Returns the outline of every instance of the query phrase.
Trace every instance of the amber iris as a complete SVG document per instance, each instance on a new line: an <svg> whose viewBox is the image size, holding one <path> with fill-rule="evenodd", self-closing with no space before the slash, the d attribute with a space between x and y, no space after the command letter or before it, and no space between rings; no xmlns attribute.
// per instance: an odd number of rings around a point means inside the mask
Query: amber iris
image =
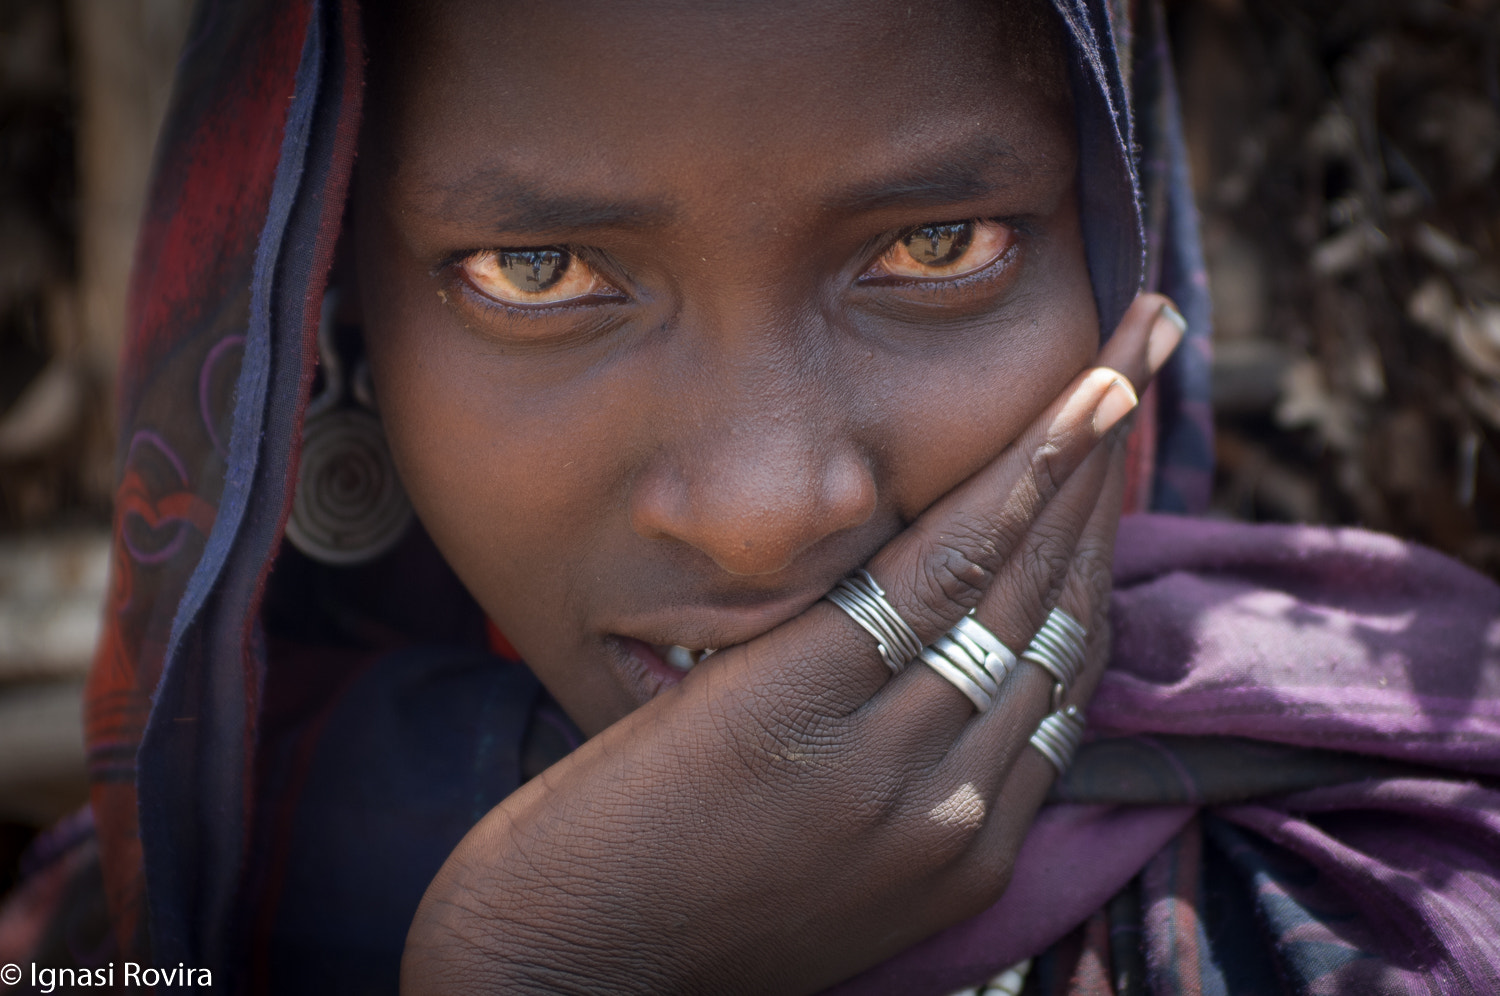
<svg viewBox="0 0 1500 996"><path fill-rule="evenodd" d="M498 267L499 273L518 290L529 292L540 292L551 288L562 278L568 267L570 256L564 251L556 249L527 249L512 251L499 252Z"/></svg>
<svg viewBox="0 0 1500 996"><path fill-rule="evenodd" d="M915 261L925 266L940 267L949 265L960 259L973 240L974 226L972 222L963 222L924 226L911 232L902 239L902 243Z"/></svg>

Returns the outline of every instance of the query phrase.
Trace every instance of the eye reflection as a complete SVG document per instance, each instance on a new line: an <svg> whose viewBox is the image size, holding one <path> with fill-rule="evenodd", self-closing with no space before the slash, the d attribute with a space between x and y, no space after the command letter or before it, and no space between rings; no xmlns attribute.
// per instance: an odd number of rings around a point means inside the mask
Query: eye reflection
<svg viewBox="0 0 1500 996"><path fill-rule="evenodd" d="M504 303L516 305L539 305L556 304L600 295L616 296L618 291L574 253L563 247L547 247L493 250L476 253L459 264L465 276L482 293Z"/></svg>
<svg viewBox="0 0 1500 996"><path fill-rule="evenodd" d="M867 275L872 277L887 276L912 279L936 279L963 276L986 267L1005 253L1015 241L1015 232L1011 227L997 221L973 220L924 225L907 232L886 251Z"/></svg>
<svg viewBox="0 0 1500 996"><path fill-rule="evenodd" d="M907 254L918 263L927 267L947 266L959 259L972 242L973 226L968 223L926 226L910 233L901 240Z"/></svg>

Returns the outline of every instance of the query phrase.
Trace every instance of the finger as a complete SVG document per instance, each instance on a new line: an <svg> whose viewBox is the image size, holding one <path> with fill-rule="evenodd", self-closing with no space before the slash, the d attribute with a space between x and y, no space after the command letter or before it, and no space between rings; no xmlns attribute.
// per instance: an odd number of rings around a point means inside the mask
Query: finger
<svg viewBox="0 0 1500 996"><path fill-rule="evenodd" d="M1011 647L1025 647L1050 607L1056 603L1069 571L1077 544L1106 483L1111 459L1107 447L1094 450L1041 512L1010 558L997 571L996 578L980 602L980 610L988 607L991 618L979 620ZM925 658L914 664L873 701L868 711L872 723L879 724L889 716L901 725L914 725L925 733L924 750L935 761L948 753L959 730L971 718L974 706L945 675L934 669Z"/></svg>
<svg viewBox="0 0 1500 996"><path fill-rule="evenodd" d="M998 459L930 508L907 533L896 539L870 561L870 569L891 592L890 599L925 639L943 632L956 619L955 606L965 612L976 603L983 590L967 578L989 578L1006 561L1041 510L1104 435L1135 406L1138 395L1180 342L1184 325L1180 316L1165 296L1149 294L1137 298L1101 352L1098 366L1084 373Z"/></svg>
<svg viewBox="0 0 1500 996"><path fill-rule="evenodd" d="M1057 605L1085 626L1089 638L1084 668L1065 696L1064 705L1086 706L1105 669L1109 650L1109 614L1114 550L1124 500L1127 458L1127 434L1122 432L1110 441L1110 468L1106 484L1072 559ZM1047 672L1028 660L1027 667L1047 678Z"/></svg>
<svg viewBox="0 0 1500 996"><path fill-rule="evenodd" d="M1170 299L1161 294L1141 294L1134 301L1112 336L1104 343L1095 365L1112 369L1125 375L1138 392L1143 392L1151 379L1165 364L1180 343L1186 331L1186 321Z"/></svg>

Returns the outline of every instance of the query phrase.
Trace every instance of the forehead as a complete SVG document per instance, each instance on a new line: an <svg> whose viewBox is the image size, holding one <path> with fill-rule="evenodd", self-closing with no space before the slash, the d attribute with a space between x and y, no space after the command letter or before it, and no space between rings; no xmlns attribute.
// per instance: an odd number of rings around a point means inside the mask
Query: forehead
<svg viewBox="0 0 1500 996"><path fill-rule="evenodd" d="M410 186L436 196L459 181L491 175L498 164L533 185L553 186L563 165L571 182L619 195L668 187L743 196L762 186L786 192L801 186L853 188L903 161L926 160L934 173L963 171L966 159L985 158L999 170L1071 170L1073 125L1059 32L1046 0L787 0L580 0L559 4L456 0L419 4L389 1L372 13L371 120L376 156L391 155Z"/></svg>

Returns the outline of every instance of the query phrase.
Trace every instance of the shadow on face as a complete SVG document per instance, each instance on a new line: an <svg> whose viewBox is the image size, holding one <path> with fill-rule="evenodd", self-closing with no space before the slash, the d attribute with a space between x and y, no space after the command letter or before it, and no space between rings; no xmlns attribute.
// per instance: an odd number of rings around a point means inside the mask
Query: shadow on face
<svg viewBox="0 0 1500 996"><path fill-rule="evenodd" d="M673 680L661 648L723 646L743 641L798 613L944 493L996 456L1094 355L1099 334L1079 226L1074 125L1058 27L1046 2L828 0L822 3L586 2L546 5L450 0L428 5L381 5L370 14L371 83L356 191L355 242L366 338L390 443L419 516L456 572L572 716L592 733Z"/></svg>

